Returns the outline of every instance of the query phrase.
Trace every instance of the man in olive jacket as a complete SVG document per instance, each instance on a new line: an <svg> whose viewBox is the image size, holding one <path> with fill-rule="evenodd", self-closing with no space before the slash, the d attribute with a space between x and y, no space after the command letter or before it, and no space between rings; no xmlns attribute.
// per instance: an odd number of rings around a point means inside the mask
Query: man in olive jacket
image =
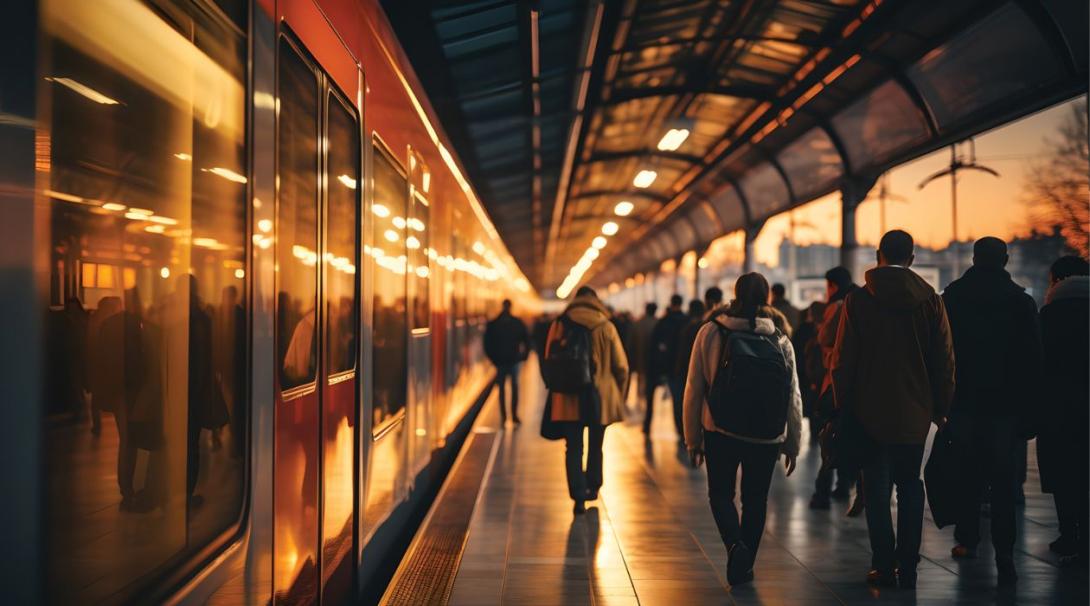
<svg viewBox="0 0 1090 606"><path fill-rule="evenodd" d="M942 298L922 279L908 268L914 259L914 241L905 231L895 230L883 235L878 252L878 267L866 272L866 287L854 290L845 300L839 324L836 349L831 368L837 408L862 430L858 440L872 444L862 462L867 519L872 553L872 569L867 576L870 583L914 588L921 541L924 495L920 472L926 439L932 422L944 426L954 394L954 358L950 328ZM891 483L897 486L899 535L895 539L889 505Z"/></svg>

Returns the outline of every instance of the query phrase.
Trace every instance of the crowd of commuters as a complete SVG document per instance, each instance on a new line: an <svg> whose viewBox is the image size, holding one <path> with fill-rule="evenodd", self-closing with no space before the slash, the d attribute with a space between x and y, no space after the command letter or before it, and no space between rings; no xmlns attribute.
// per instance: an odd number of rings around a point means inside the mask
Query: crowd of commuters
<svg viewBox="0 0 1090 606"><path fill-rule="evenodd" d="M738 278L729 304L716 286L683 309L683 298L675 293L663 315L649 302L641 319L610 310L590 287L582 287L558 319L540 320L533 328L533 342L549 392L542 422L542 436L565 440L568 489L578 515L603 485L602 446L606 426L625 419L631 373L644 402L643 431L649 437L658 387L666 385L679 442L696 468L706 462L710 506L728 555L727 576L731 585L750 582L765 522L768 495L775 464L782 456L787 476L793 471L800 451L802 420L808 417L812 445L820 446L821 466L809 507L828 510L833 499L847 500L856 491L847 516L865 515L873 560L866 579L874 585L916 588L926 492L921 477L926 441L934 425L956 454L953 493L954 558L975 558L981 538L981 513L989 511L998 585L1017 583L1014 555L1016 521L1027 441L1036 438L1042 490L1054 495L1061 536L1049 546L1064 562L1086 566L1090 519L1088 465L1090 266L1076 255L1059 258L1050 270L1051 285L1041 309L1006 270L1007 246L990 236L976 241L972 266L940 294L911 269L915 246L911 234L895 229L881 238L876 261L859 287L845 267L826 272L826 300L798 310L786 297L786 288L752 272ZM504 312L490 325L486 346L504 380L529 349L530 337L505 302ZM896 525L890 510L896 489Z"/></svg>

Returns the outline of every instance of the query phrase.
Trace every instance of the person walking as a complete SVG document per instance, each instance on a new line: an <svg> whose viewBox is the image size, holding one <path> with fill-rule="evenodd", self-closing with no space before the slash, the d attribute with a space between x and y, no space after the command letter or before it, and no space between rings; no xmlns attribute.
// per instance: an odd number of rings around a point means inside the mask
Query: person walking
<svg viewBox="0 0 1090 606"><path fill-rule="evenodd" d="M678 377L680 381L678 392L679 396L674 402L675 423L683 428L682 416L683 412L683 396L687 380L687 375L696 335L703 323L706 310L704 302L700 300L695 299L690 301L687 314L688 318L687 323L683 326L679 335L673 376ZM678 438L679 446L684 446L684 440L683 433L679 433Z"/></svg>
<svg viewBox="0 0 1090 606"><path fill-rule="evenodd" d="M637 394L636 401L647 392L647 386L650 355L650 346L651 336L655 326L658 307L657 303L646 303L644 315L634 323L630 331L630 342L629 347L631 351L629 358L632 372L638 376Z"/></svg>
<svg viewBox="0 0 1090 606"><path fill-rule="evenodd" d="M696 334L684 395L684 436L691 463L696 467L706 460L710 506L719 532L728 551L727 580L733 586L753 581L753 567L764 529L769 488L777 460L782 454L787 477L793 474L800 445L802 409L793 351L783 317L768 306L769 286L762 274L751 273L740 276L735 285L735 299L729 306L715 312ZM739 466L741 470L741 517L734 504Z"/></svg>
<svg viewBox="0 0 1090 606"><path fill-rule="evenodd" d="M628 382L628 364L622 343L605 307L591 287L582 286L559 319L550 326L543 367L549 393L542 424L542 435L562 437L566 443L565 466L569 495L574 503L573 512L578 515L586 511L585 502L596 500L603 482L602 447L606 426L624 419L624 404ZM584 468L584 433L587 433L586 464ZM581 381L576 375L585 376L586 382Z"/></svg>
<svg viewBox="0 0 1090 606"><path fill-rule="evenodd" d="M705 314L705 320L709 319L712 314L723 304L724 293L719 287L713 286L706 289L704 296Z"/></svg>
<svg viewBox="0 0 1090 606"><path fill-rule="evenodd" d="M689 321L681 309L683 298L675 293L670 299L670 304L664 316L656 323L651 335L648 354L648 379L645 386L647 405L643 427L644 434L650 436L650 428L654 410L654 398L657 387L664 382L668 385L674 411L683 395L680 391L681 379L673 373L678 340L682 327ZM673 414L677 436L682 436L683 430L680 420L680 415Z"/></svg>
<svg viewBox="0 0 1090 606"><path fill-rule="evenodd" d="M1051 284L1040 312L1043 341L1044 369L1043 396L1036 400L1040 413L1037 446L1037 457L1043 491L1053 494L1059 522L1060 537L1050 544L1050 549L1061 557L1061 564L1076 564L1083 568L1087 566L1090 541L1090 510L1088 485L1090 453L1087 430L1090 420L1090 389L1087 384L1087 369L1090 365L1090 266L1085 259L1075 256L1065 256L1056 261L1050 268Z"/></svg>
<svg viewBox="0 0 1090 606"><path fill-rule="evenodd" d="M798 328L801 322L801 310L792 305L786 297L786 291L785 286L781 283L775 283L771 289L771 306L779 311L785 316L792 331Z"/></svg>
<svg viewBox="0 0 1090 606"><path fill-rule="evenodd" d="M502 301L502 309L499 315L487 324L484 336L484 345L485 353L496 368L496 381L499 391L501 425L507 423L506 385L509 378L511 385L511 416L514 424L519 426L518 405L519 396L518 383L519 364L527 358L532 345L526 325L511 313L512 303L508 298Z"/></svg>
<svg viewBox="0 0 1090 606"><path fill-rule="evenodd" d="M966 456L961 474L964 500L954 534L957 544L951 551L954 558L975 558L980 536L981 498L987 485L991 486L991 535L1000 585L1014 584L1017 578L1013 558L1015 535L1015 492L1017 463L1016 454L1025 439L1029 409L1036 404L1035 390L1040 382L1041 348L1035 301L1004 270L1008 261L1007 244L995 237L986 237L975 241L972 267L946 288L942 296L951 328L956 365L954 403L946 431Z"/></svg>
<svg viewBox="0 0 1090 606"><path fill-rule="evenodd" d="M824 313L825 303L815 301L801 313L800 324L792 336L792 343L797 359L796 368L802 397L804 417L810 420L810 444L816 444L821 427L818 423L818 416L813 412L818 398L820 386L825 374L820 346L817 342L818 325Z"/></svg>
<svg viewBox="0 0 1090 606"><path fill-rule="evenodd" d="M914 241L909 233L896 229L883 235L878 250L878 266L866 273L865 287L854 290L844 299L831 369L835 401L842 417L842 440L852 444L850 457L862 463L867 522L872 554L872 568L866 577L871 584L915 589L922 530L924 495L920 473L925 443L932 421L941 428L946 423L954 393L954 358L951 332L942 298L925 281L909 269L914 259ZM897 487L897 534L895 538L890 509L891 484Z"/></svg>

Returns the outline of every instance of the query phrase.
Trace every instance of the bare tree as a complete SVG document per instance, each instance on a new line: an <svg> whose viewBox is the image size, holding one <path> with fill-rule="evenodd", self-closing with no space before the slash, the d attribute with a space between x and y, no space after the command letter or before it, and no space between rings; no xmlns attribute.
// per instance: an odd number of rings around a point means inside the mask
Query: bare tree
<svg viewBox="0 0 1090 606"><path fill-rule="evenodd" d="M1069 248L1083 256L1088 254L1090 219L1090 148L1088 128L1088 105L1085 96L1081 101L1071 104L1069 112L1053 137L1044 139L1050 150L1043 158L1033 164L1025 188L1025 196L1031 210L1033 220L1039 224L1059 226Z"/></svg>

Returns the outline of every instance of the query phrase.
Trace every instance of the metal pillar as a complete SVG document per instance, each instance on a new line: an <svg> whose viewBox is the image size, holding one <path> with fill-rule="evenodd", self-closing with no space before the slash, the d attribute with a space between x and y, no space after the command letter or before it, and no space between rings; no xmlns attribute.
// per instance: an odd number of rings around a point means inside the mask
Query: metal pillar
<svg viewBox="0 0 1090 606"><path fill-rule="evenodd" d="M876 182L876 177L857 177L845 179L841 191L842 210L841 221L841 242L840 259L841 265L848 269L852 276L858 279L861 264L858 253L858 242L856 224L856 211Z"/></svg>
<svg viewBox="0 0 1090 606"><path fill-rule="evenodd" d="M753 225L745 228L744 233L745 239L743 265L743 273L750 273L756 271L756 260L754 246L755 238L756 240L766 222L763 220Z"/></svg>

